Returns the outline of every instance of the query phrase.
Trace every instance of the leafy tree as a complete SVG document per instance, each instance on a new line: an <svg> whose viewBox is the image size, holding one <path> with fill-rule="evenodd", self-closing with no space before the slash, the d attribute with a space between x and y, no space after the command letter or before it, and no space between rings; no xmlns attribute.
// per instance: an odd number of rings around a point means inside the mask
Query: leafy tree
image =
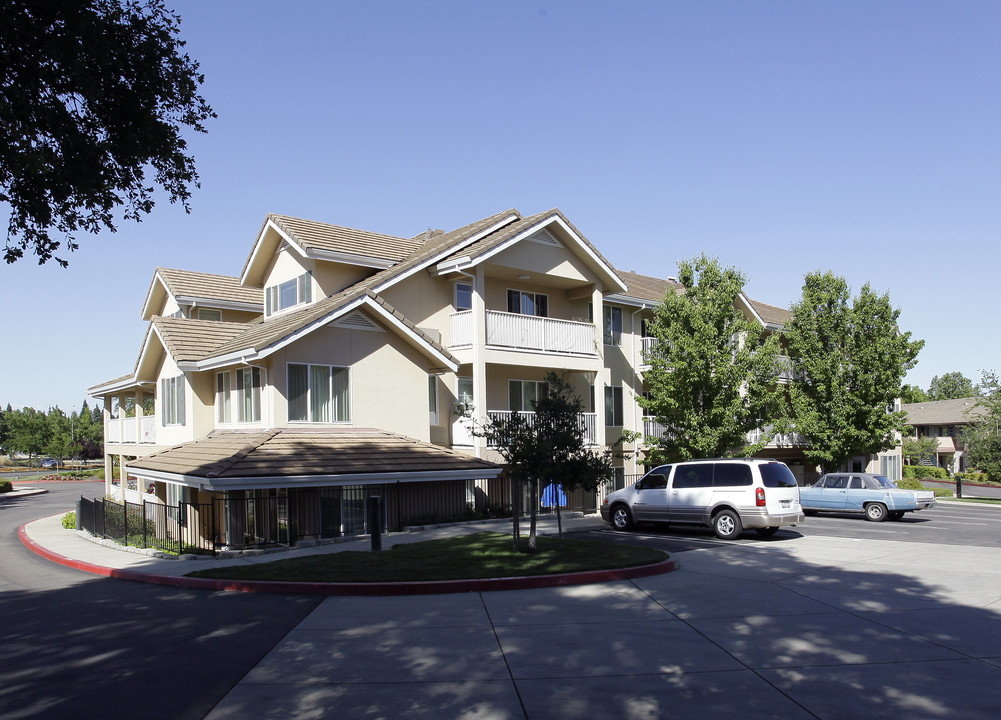
<svg viewBox="0 0 1001 720"><path fill-rule="evenodd" d="M478 431L495 445L507 463L512 483L528 486L531 498L528 552L537 552L537 538L536 533L539 490L543 484L553 483L564 492L577 488L593 490L612 478L611 452L598 453L587 447L585 431L579 415L585 410L582 402L566 379L553 370L545 375L547 391L533 404L534 416L514 412L506 419L495 421ZM519 527L516 522L514 530L514 551L519 551ZM556 502L560 534L562 540L562 522Z"/></svg>
<svg viewBox="0 0 1001 720"><path fill-rule="evenodd" d="M46 414L29 407L5 413L8 424L8 430L7 449L11 452L27 453L30 457L39 455L45 452L51 437L51 432Z"/></svg>
<svg viewBox="0 0 1001 720"><path fill-rule="evenodd" d="M121 208L124 219L139 220L154 208L154 182L188 211L191 186L199 186L193 159L181 134L183 127L205 133L203 122L216 115L197 91L204 79L197 63L181 50L185 44L179 37L180 16L164 7L163 0L3 0L0 17L0 201L10 208L4 259L12 264L30 249L42 264L51 259L65 267L68 261L53 254L63 245L69 252L77 248L75 232L116 231L116 209ZM152 168L152 181L145 176Z"/></svg>
<svg viewBox="0 0 1001 720"><path fill-rule="evenodd" d="M921 437L917 438L910 436L905 436L902 441L902 454L908 464L917 465L921 464L926 458L930 458L934 459L938 446L938 439L935 437Z"/></svg>
<svg viewBox="0 0 1001 720"><path fill-rule="evenodd" d="M904 384L901 389L900 396L902 404L911 404L925 402L929 400L927 393L919 387L915 385Z"/></svg>
<svg viewBox="0 0 1001 720"><path fill-rule="evenodd" d="M900 333L897 321L900 312L892 306L888 294L878 295L867 283L853 300L845 280L829 272L806 275L801 298L792 308L793 316L784 333L795 377L789 386L791 420L797 433L805 437L810 444L804 455L812 462L828 470L835 469L853 456L871 454L895 446L895 434L906 427L904 413L890 410L900 393L903 377L914 364L924 341L911 340L910 332Z"/></svg>
<svg viewBox="0 0 1001 720"><path fill-rule="evenodd" d="M974 397L978 393L972 382L959 371L947 373L941 376L934 376L931 381L928 392L928 399L934 401Z"/></svg>
<svg viewBox="0 0 1001 720"><path fill-rule="evenodd" d="M58 461L60 465L68 458L78 454L81 445L74 438L74 429L71 420L75 421L76 412L69 417L57 407L49 409L46 418L48 429L48 439L44 449L46 453Z"/></svg>
<svg viewBox="0 0 1001 720"><path fill-rule="evenodd" d="M99 416L95 422L95 413L90 409L85 399L77 416L74 433L76 441L80 443L80 454L83 459L93 459L100 458L103 453L103 417Z"/></svg>
<svg viewBox="0 0 1001 720"><path fill-rule="evenodd" d="M777 386L779 345L777 336L762 337L761 325L745 318L736 305L746 279L738 269L721 267L717 259L703 256L679 263L679 279L685 290L681 292L668 291L648 326L649 335L658 339L648 357L651 369L644 374L650 392L638 401L643 408L668 430L662 438L647 438L648 463L659 463L700 457L751 456L767 444L773 433L763 433L757 443L748 443L747 434L779 415L781 399Z"/></svg>
<svg viewBox="0 0 1001 720"><path fill-rule="evenodd" d="M987 411L980 419L969 424L961 433L963 441L966 447L968 467L987 473L994 480L1001 479L1001 381L995 371L983 370L980 386L980 396L977 405Z"/></svg>

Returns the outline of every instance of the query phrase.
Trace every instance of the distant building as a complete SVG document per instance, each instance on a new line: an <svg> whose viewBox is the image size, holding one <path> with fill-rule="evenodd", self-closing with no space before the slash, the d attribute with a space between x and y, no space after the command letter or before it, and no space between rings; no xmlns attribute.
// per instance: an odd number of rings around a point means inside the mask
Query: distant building
<svg viewBox="0 0 1001 720"><path fill-rule="evenodd" d="M986 412L985 408L977 405L977 397L906 404L902 405L902 409L907 415L907 423L913 427L915 439L931 437L937 438L939 444L933 463L930 458L926 463L945 468L952 473L966 471L966 451L960 436L963 428L983 416Z"/></svg>

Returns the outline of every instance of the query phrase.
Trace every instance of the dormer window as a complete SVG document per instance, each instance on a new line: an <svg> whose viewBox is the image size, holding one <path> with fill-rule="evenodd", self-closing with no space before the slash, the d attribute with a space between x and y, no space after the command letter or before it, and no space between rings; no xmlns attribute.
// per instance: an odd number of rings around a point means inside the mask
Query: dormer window
<svg viewBox="0 0 1001 720"><path fill-rule="evenodd" d="M306 273L276 285L265 287L265 315L270 316L281 311L294 307L298 305L311 302L312 284L311 272L307 271Z"/></svg>

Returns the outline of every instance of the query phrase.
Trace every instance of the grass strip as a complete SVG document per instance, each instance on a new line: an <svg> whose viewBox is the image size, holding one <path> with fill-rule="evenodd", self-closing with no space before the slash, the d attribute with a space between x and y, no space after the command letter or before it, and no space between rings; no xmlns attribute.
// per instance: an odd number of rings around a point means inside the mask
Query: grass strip
<svg viewBox="0 0 1001 720"><path fill-rule="evenodd" d="M480 532L474 534L398 545L382 552L358 551L341 551L251 565L231 566L188 573L191 577L302 582L394 582L450 580L544 575L639 566L661 562L669 557L664 551L615 543L567 538L537 537L539 553L513 553L511 534ZM528 546L526 536L521 547Z"/></svg>

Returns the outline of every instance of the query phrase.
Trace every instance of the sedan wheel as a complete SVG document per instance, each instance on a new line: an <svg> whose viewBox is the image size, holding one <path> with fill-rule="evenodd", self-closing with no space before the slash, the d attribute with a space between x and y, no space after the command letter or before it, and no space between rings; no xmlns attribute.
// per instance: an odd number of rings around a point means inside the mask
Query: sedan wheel
<svg viewBox="0 0 1001 720"><path fill-rule="evenodd" d="M611 516L611 521L614 528L621 531L629 530L633 524L630 511L623 505L618 505L613 508Z"/></svg>
<svg viewBox="0 0 1001 720"><path fill-rule="evenodd" d="M742 525L739 517L733 510L722 510L713 518L713 525L714 531L717 537L725 540L732 540L738 538L742 532Z"/></svg>
<svg viewBox="0 0 1001 720"><path fill-rule="evenodd" d="M870 521L877 522L884 521L887 517L887 509L882 503L871 503L865 506L865 511L866 519Z"/></svg>

